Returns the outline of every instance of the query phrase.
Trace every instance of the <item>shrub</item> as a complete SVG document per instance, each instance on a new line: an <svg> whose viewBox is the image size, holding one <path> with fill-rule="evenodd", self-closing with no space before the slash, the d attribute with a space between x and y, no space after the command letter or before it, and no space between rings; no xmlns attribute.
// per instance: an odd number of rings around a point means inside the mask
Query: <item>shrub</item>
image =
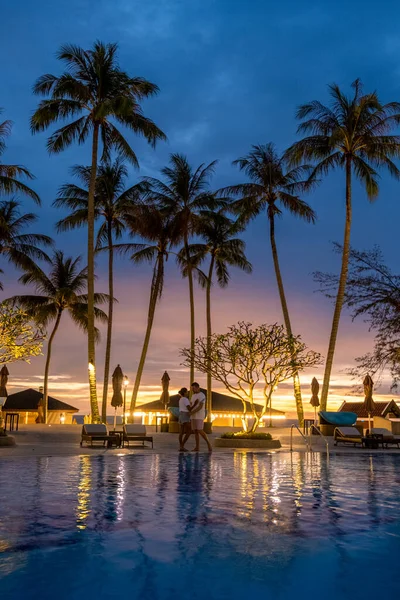
<svg viewBox="0 0 400 600"><path fill-rule="evenodd" d="M272 436L268 433L252 432L226 432L220 436L221 438L228 439L235 439L235 438L239 439L272 440Z"/></svg>

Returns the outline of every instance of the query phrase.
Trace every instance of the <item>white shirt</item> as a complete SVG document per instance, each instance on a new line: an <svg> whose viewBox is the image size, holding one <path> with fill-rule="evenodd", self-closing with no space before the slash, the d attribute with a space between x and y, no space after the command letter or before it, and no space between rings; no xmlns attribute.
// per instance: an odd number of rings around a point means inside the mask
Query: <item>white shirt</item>
<svg viewBox="0 0 400 600"><path fill-rule="evenodd" d="M179 402L179 411L182 412L189 412L189 410L190 402L188 398L183 396L184 397L180 397Z"/></svg>
<svg viewBox="0 0 400 600"><path fill-rule="evenodd" d="M195 419L202 420L204 421L205 417L205 406L206 398L203 392L200 391L200 392L193 394L191 398L191 406L193 407L197 399L201 406L201 407L198 411L192 414L191 415L191 419ZM198 405L195 407L198 408Z"/></svg>

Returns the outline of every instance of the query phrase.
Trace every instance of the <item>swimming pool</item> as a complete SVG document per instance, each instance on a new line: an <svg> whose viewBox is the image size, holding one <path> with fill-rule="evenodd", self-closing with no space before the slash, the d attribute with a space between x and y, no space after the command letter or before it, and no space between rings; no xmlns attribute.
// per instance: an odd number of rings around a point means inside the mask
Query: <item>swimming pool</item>
<svg viewBox="0 0 400 600"><path fill-rule="evenodd" d="M324 454L215 453L214 455L146 455L57 457L17 459L9 458L0 460L0 592L6 600L90 599L101 600L122 598L162 600L191 599L261 599L317 598L341 600L362 600L399 597L400 507L400 456L388 454L371 456L365 453L332 456L328 465Z"/></svg>

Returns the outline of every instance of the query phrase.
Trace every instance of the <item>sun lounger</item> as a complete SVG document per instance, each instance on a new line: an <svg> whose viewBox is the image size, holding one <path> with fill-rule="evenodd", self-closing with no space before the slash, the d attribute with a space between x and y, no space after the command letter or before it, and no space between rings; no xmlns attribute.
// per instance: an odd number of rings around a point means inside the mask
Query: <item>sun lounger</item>
<svg viewBox="0 0 400 600"><path fill-rule="evenodd" d="M386 446L387 448L388 444L398 445L397 446L399 449L400 445L400 436L396 435L395 435L389 430L385 428L372 428L371 430L371 434L375 435L379 435L383 437L383 442Z"/></svg>
<svg viewBox="0 0 400 600"><path fill-rule="evenodd" d="M361 435L357 428L353 427L336 427L334 431L334 444L342 443L346 444L347 443L355 445L359 444L363 447L363 440Z"/></svg>
<svg viewBox="0 0 400 600"><path fill-rule="evenodd" d="M103 447L111 441L111 437L108 433L106 425L102 424L87 424L82 426L82 430L80 446L85 442L92 447L94 442L103 442Z"/></svg>
<svg viewBox="0 0 400 600"><path fill-rule="evenodd" d="M153 437L147 435L145 426L138 424L128 424L123 427L123 436L122 443L124 447L126 441L129 447L130 442L141 442L144 447L144 442L151 442L153 449Z"/></svg>

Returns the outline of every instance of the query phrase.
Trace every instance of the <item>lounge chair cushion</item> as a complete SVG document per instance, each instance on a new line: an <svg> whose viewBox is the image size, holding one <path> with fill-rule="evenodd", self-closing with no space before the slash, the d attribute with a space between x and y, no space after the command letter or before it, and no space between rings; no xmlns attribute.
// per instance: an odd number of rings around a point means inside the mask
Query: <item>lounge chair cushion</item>
<svg viewBox="0 0 400 600"><path fill-rule="evenodd" d="M384 439L387 438L388 438L392 439L394 436L391 431L385 428L372 428L371 431L372 434L377 435L382 435Z"/></svg>
<svg viewBox="0 0 400 600"><path fill-rule="evenodd" d="M83 434L87 435L92 436L108 435L108 433L106 425L102 424L87 424L83 426Z"/></svg>
<svg viewBox="0 0 400 600"><path fill-rule="evenodd" d="M337 427L336 430L342 438L343 437L357 438L361 439L362 437L358 429L354 427Z"/></svg>
<svg viewBox="0 0 400 600"><path fill-rule="evenodd" d="M140 436L146 436L146 429L145 425L139 424L129 424L124 426L124 431L125 435Z"/></svg>

